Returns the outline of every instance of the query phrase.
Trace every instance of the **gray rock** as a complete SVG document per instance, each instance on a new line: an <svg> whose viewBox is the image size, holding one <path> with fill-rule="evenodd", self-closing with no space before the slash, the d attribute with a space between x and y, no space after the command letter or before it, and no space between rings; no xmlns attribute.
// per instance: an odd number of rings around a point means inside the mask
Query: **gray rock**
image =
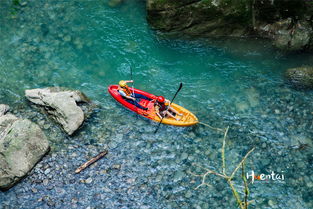
<svg viewBox="0 0 313 209"><path fill-rule="evenodd" d="M185 195L185 196L188 200L191 196L192 198L192 192L189 190L188 190Z"/></svg>
<svg viewBox="0 0 313 209"><path fill-rule="evenodd" d="M93 179L89 177L89 179L88 177L85 181L86 184L90 184L93 180Z"/></svg>
<svg viewBox="0 0 313 209"><path fill-rule="evenodd" d="M78 91L69 90L61 88L55 87L47 87L49 88L26 90L25 92L26 98L30 101L36 104L43 106L49 114L51 114L56 121L61 124L64 130L71 136L82 124L85 118L85 114L80 106L77 105L80 103L89 103L90 101L84 94Z"/></svg>
<svg viewBox="0 0 313 209"><path fill-rule="evenodd" d="M300 89L313 89L313 67L299 67L297 68L292 68L287 70L285 76L286 74L287 81L292 84L295 88Z"/></svg>
<svg viewBox="0 0 313 209"><path fill-rule="evenodd" d="M0 117L5 114L9 111L9 106L4 104L0 104Z"/></svg>
<svg viewBox="0 0 313 209"><path fill-rule="evenodd" d="M112 165L113 170L114 169L118 169L117 170L121 169L121 165L119 164L116 164Z"/></svg>
<svg viewBox="0 0 313 209"><path fill-rule="evenodd" d="M313 31L312 27L309 22L304 20L295 22L290 18L288 18L283 20L275 22L276 23L264 25L259 27L259 32L265 36L271 38L273 41L273 45L279 49L286 51L297 51L306 49L310 47L311 37L313 37Z"/></svg>
<svg viewBox="0 0 313 209"><path fill-rule="evenodd" d="M39 127L39 126L29 120L25 119L20 119L9 113L0 116L0 186L0 190L6 190L10 188L26 175L43 156L48 152L49 148L49 144L47 140L45 135Z"/></svg>
<svg viewBox="0 0 313 209"><path fill-rule="evenodd" d="M279 30L277 30L274 39L274 46L275 46L280 49L284 50L293 51L305 49L308 45L310 41L310 38L312 34L312 29L310 25L306 22L302 22L304 23L298 23L291 27L287 23L286 27L288 28L283 28Z"/></svg>
<svg viewBox="0 0 313 209"><path fill-rule="evenodd" d="M43 185L46 186L49 184L49 180L48 179L44 179L43 181Z"/></svg>

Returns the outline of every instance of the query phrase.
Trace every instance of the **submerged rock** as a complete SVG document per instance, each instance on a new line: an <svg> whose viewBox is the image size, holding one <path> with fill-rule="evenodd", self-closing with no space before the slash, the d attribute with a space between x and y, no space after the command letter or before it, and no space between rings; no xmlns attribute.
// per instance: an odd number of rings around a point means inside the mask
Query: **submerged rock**
<svg viewBox="0 0 313 209"><path fill-rule="evenodd" d="M123 0L110 0L108 3L109 6L111 7L115 7L120 6L123 2Z"/></svg>
<svg viewBox="0 0 313 209"><path fill-rule="evenodd" d="M56 121L61 124L64 130L70 135L71 135L81 126L85 119L85 115L82 108L77 104L84 103L90 103L90 101L82 92L73 90L68 90L63 88L55 87L47 87L49 88L26 90L25 92L26 98L30 101L38 105L43 106L48 113L53 116Z"/></svg>
<svg viewBox="0 0 313 209"><path fill-rule="evenodd" d="M5 113L0 116L0 186L0 190L6 190L10 188L26 175L43 156L48 152L49 148L49 144L47 140L45 135L39 127L39 126L27 119L21 119L9 113ZM9 107L6 105L0 105L0 108L4 106Z"/></svg>
<svg viewBox="0 0 313 209"><path fill-rule="evenodd" d="M313 67L299 67L297 68L292 68L287 70L286 73L286 77L289 83L291 83L295 88L300 89L313 89Z"/></svg>

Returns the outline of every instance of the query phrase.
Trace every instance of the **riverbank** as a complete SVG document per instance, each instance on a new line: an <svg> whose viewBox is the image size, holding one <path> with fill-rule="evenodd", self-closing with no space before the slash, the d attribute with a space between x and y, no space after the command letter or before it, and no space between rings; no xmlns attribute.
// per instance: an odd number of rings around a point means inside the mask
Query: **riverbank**
<svg viewBox="0 0 313 209"><path fill-rule="evenodd" d="M275 47L285 52L300 51L312 51L313 30L312 17L313 5L311 1L298 1L288 0L282 1L266 0L262 1L248 0L233 1L223 0L192 0L177 2L165 0L147 0L147 19L153 28L179 37L183 36L187 37L200 38L249 37L268 38Z"/></svg>

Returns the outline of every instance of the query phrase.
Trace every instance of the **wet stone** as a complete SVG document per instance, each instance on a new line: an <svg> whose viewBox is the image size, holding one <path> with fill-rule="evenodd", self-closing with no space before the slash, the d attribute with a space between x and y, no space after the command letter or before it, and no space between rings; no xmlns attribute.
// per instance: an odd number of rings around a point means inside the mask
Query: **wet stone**
<svg viewBox="0 0 313 209"><path fill-rule="evenodd" d="M114 164L112 167L112 169L117 169L117 170L121 169L121 165L119 164Z"/></svg>
<svg viewBox="0 0 313 209"><path fill-rule="evenodd" d="M43 185L46 186L48 185L49 181L48 179L44 179L43 181Z"/></svg>
<svg viewBox="0 0 313 209"><path fill-rule="evenodd" d="M44 173L45 175L49 174L51 170L49 168L45 170Z"/></svg>
<svg viewBox="0 0 313 209"><path fill-rule="evenodd" d="M33 188L31 189L33 193L37 193L39 191L35 188Z"/></svg>
<svg viewBox="0 0 313 209"><path fill-rule="evenodd" d="M191 191L187 191L185 195L185 197L189 199L190 197L191 199L192 193Z"/></svg>
<svg viewBox="0 0 313 209"><path fill-rule="evenodd" d="M174 176L173 179L175 182L182 180L185 175L185 173L181 171L177 171Z"/></svg>
<svg viewBox="0 0 313 209"><path fill-rule="evenodd" d="M62 39L67 42L71 41L71 39L72 39L70 35L67 35Z"/></svg>
<svg viewBox="0 0 313 209"><path fill-rule="evenodd" d="M86 182L84 183L89 184L94 180L92 178L89 178L84 181Z"/></svg>

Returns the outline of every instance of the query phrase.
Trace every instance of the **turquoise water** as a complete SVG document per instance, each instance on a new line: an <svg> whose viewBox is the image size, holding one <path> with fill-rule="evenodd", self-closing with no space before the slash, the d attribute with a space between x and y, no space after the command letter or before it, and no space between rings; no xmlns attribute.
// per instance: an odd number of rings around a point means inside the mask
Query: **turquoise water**
<svg viewBox="0 0 313 209"><path fill-rule="evenodd" d="M155 94L171 98L182 81L184 86L175 101L195 113L200 120L215 127L223 128L230 126L229 138L227 143L228 163L231 169L250 148L256 147L247 166L247 170L252 169L258 173L268 173L272 171L285 174L285 183L256 183L251 185L252 208L312 208L313 183L312 172L312 104L313 94L309 91L295 91L285 84L283 73L287 68L313 64L313 56L309 54L284 54L273 49L268 41L255 39L243 40L195 40L173 39L150 29L145 19L145 1L126 1L114 7L109 1L32 1L14 13L5 0L0 3L0 24L1 28L0 43L0 103L9 104L16 114L32 119L43 127L48 124L45 130L54 149L46 158L55 153L69 153L64 156L72 167L79 165L70 156L74 151L67 148L74 144L86 153L101 150L106 143L111 147L112 152L108 158L108 164L119 162L126 169L108 179L114 182L113 196L95 186L85 194L77 193L76 190L85 190L86 186L77 181L61 188L69 191L68 196L79 196L82 200L77 207L89 206L99 208L103 200L92 201L88 199L98 193L107 194L106 207L128 208L236 208L231 192L226 183L215 177L210 177L209 182L212 186L194 190L201 180L190 175L189 170L201 172L191 164L195 163L219 169L221 140L222 134L201 126L182 128L162 126L157 135L153 134L156 124L133 114L114 102L107 92L108 85L117 83L120 79L130 79L130 66L132 69L136 87ZM96 112L74 137L66 137L58 126L43 116L37 114L37 110L24 100L24 89L44 87L48 86L62 86L80 90L87 94L98 106ZM7 205L18 208L21 203L31 204L40 197L46 195L54 196L58 207L65 207L72 200L41 187L42 192L26 196L28 186L35 187L29 177L8 192L0 193L0 199ZM118 192L125 187L124 175L137 180L128 196ZM104 186L108 184L98 176L93 176L96 185ZM116 204L117 198L129 200L129 206L126 202ZM38 202L35 207L47 207L44 202ZM303 149L297 149L302 144L309 144ZM132 204L129 196L132 196L136 204Z"/></svg>

